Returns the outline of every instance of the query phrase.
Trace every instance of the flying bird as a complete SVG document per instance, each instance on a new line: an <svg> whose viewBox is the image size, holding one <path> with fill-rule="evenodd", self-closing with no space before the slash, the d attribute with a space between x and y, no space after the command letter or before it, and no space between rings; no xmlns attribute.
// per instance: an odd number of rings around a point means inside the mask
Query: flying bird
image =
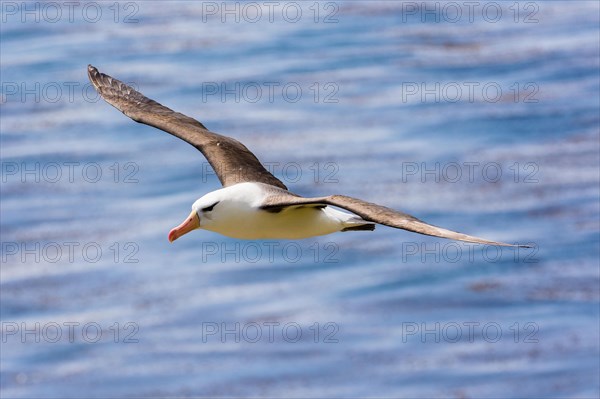
<svg viewBox="0 0 600 399"><path fill-rule="evenodd" d="M527 246L493 241L452 231L429 224L403 212L359 199L341 195L307 198L290 192L284 184L267 170L250 150L237 140L210 131L200 122L183 114L176 112L145 96L131 87L118 80L98 71L95 67L88 65L88 75L91 82L104 100L135 121L160 129L189 143L204 155L214 170L223 187L203 196L193 203L191 213L181 224L170 231L167 238L171 242L196 229L204 229L239 239L299 239L347 231L374 231L376 223L422 234L467 242L503 246Z"/></svg>

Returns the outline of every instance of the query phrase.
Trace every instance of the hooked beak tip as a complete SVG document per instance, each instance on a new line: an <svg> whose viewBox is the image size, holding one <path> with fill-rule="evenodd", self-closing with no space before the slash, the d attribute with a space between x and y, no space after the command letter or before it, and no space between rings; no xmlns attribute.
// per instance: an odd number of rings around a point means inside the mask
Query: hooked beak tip
<svg viewBox="0 0 600 399"><path fill-rule="evenodd" d="M183 235L187 233L200 227L200 220L198 216L195 211L192 211L186 220L176 227L172 229L169 233L168 238L171 243Z"/></svg>

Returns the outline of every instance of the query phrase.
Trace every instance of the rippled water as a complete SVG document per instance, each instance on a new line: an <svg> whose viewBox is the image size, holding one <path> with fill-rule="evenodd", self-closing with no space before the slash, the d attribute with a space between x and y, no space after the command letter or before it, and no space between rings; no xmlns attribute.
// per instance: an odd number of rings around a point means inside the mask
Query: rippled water
<svg viewBox="0 0 600 399"><path fill-rule="evenodd" d="M0 377L2 397L250 396L265 397L597 397L599 392L599 106L599 7L595 1L477 3L473 9L462 3L383 2L269 3L181 2L161 7L154 1L92 4L2 2L1 47L2 264L0 289L2 330ZM220 186L203 158L190 146L152 128L136 124L96 97L87 83L87 63L136 86L147 95L247 144L294 191L305 195L348 194L404 210L434 224L497 240L535 243L533 250L481 248L380 227L374 233L346 233L294 242L246 242L197 231L169 245L166 232L184 218L195 198Z"/></svg>

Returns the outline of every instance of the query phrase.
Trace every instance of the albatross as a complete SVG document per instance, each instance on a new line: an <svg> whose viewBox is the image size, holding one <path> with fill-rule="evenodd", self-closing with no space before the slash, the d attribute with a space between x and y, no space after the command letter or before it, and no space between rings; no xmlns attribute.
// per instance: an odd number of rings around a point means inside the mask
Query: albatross
<svg viewBox="0 0 600 399"><path fill-rule="evenodd" d="M473 243L502 246L527 246L493 241L456 232L429 224L410 215L387 207L344 195L333 195L309 198L290 192L284 184L267 170L247 147L235 139L210 131L200 122L181 113L176 112L145 96L128 85L88 65L88 75L92 84L104 100L135 121L155 127L189 143L201 152L214 170L223 187L204 195L193 203L191 213L181 224L170 231L167 238L172 242L195 229L204 229L237 239L300 239L339 232L356 231L373 231L378 224L426 235Z"/></svg>

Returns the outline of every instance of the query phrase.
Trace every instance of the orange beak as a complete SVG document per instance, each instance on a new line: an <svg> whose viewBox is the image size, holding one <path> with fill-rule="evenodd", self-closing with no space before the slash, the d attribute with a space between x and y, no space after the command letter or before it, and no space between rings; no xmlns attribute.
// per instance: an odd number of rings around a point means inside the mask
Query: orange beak
<svg viewBox="0 0 600 399"><path fill-rule="evenodd" d="M196 212L192 211L186 220L176 227L172 229L169 233L168 238L170 242L172 242L191 231L200 228L200 219Z"/></svg>

